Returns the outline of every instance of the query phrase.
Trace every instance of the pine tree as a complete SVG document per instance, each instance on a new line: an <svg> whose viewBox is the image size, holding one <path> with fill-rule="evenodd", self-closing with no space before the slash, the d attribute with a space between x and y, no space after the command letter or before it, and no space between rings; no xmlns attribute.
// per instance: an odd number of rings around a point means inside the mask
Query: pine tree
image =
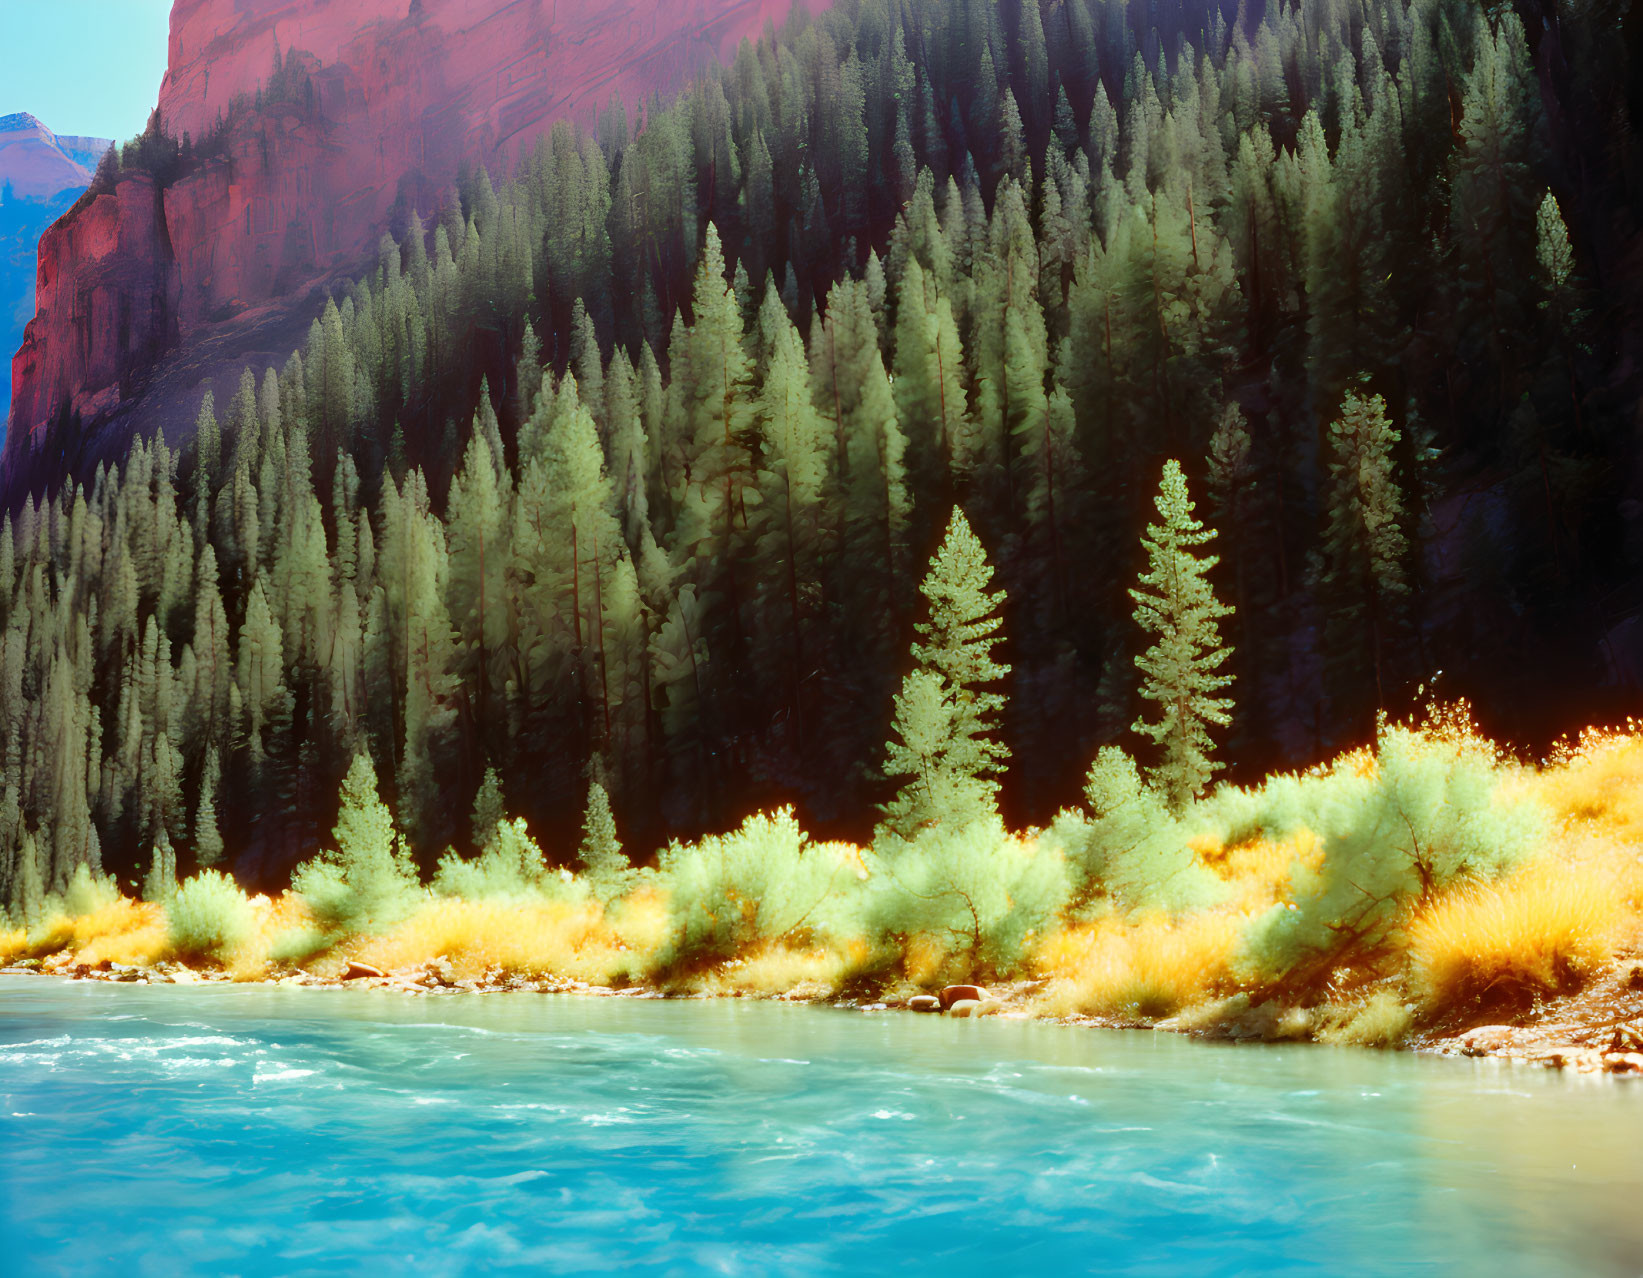
<svg viewBox="0 0 1643 1278"><path fill-rule="evenodd" d="M908 442L913 471L923 491L929 492L933 484L948 485L965 480L977 465L976 446L969 428L962 345L950 300L935 291L933 273L927 274L914 256L903 274L897 312L894 391L903 432Z"/></svg>
<svg viewBox="0 0 1643 1278"><path fill-rule="evenodd" d="M1217 695L1232 683L1220 670L1233 651L1221 643L1218 622L1233 611L1219 603L1206 576L1219 560L1197 551L1217 535L1196 520L1180 465L1171 459L1165 466L1156 503L1161 522L1150 526L1142 542L1150 564L1130 593L1137 606L1133 618L1155 642L1135 663L1144 676L1140 696L1160 707L1157 721L1138 720L1132 729L1163 748L1161 761L1151 774L1151 781L1179 811L1198 797L1221 765L1212 760L1211 727L1226 727L1231 721L1232 699Z"/></svg>
<svg viewBox="0 0 1643 1278"><path fill-rule="evenodd" d="M221 434L214 410L214 395L208 388L201 403L196 424L197 485L202 492L208 494L214 491L221 464Z"/></svg>
<svg viewBox="0 0 1643 1278"><path fill-rule="evenodd" d="M1539 268L1538 280L1544 293L1542 307L1552 312L1560 327L1570 322L1574 309L1571 299L1574 258L1566 224L1556 197L1548 190L1537 212L1537 261Z"/></svg>
<svg viewBox="0 0 1643 1278"><path fill-rule="evenodd" d="M832 452L825 425L812 400L804 345L796 328L783 316L776 325L759 401L760 466L757 478L758 501L749 519L755 538L755 559L765 586L765 644L772 657L784 649L790 676L787 692L801 743L806 731L799 687L812 652L806 633L818 608L823 549L823 504L831 477Z"/></svg>
<svg viewBox="0 0 1643 1278"><path fill-rule="evenodd" d="M606 900L621 893L631 876L631 864L622 847L607 792L603 784L595 778L589 785L583 821L583 837L579 850L579 858L598 896Z"/></svg>
<svg viewBox="0 0 1643 1278"><path fill-rule="evenodd" d="M1079 497L1086 487L1083 463L1074 442L1074 410L1067 391L1057 386L1049 396L1037 395L1040 405L1018 425L1023 540L1030 559L1030 571L1037 584L1042 618L1065 622L1070 604L1069 568L1074 532L1080 525Z"/></svg>
<svg viewBox="0 0 1643 1278"><path fill-rule="evenodd" d="M1579 345L1578 331L1587 318L1576 276L1576 262L1566 223L1557 200L1549 190L1541 203L1537 216L1537 281L1540 295L1539 306L1546 316L1558 355L1563 363L1576 433L1583 431L1583 411L1576 356Z"/></svg>
<svg viewBox="0 0 1643 1278"><path fill-rule="evenodd" d="M974 333L970 346L974 372L974 413L979 435L977 492L991 512L1008 513L1014 510L1016 472L1014 440L1019 432L1041 428L1048 363L1048 339L1043 310L1038 299L1039 260L1028 212L1027 194L1012 178L1001 185L985 249L975 268Z"/></svg>
<svg viewBox="0 0 1643 1278"><path fill-rule="evenodd" d="M25 829L21 836L17 854L17 871L12 890L11 901L14 913L29 929L42 921L47 891L40 847L35 832Z"/></svg>
<svg viewBox="0 0 1643 1278"><path fill-rule="evenodd" d="M247 717L244 727L254 763L260 763L270 746L264 730L277 721L289 695L284 680L284 660L282 636L270 608L264 577L259 575L252 587L237 647L236 687Z"/></svg>
<svg viewBox="0 0 1643 1278"><path fill-rule="evenodd" d="M1471 362L1475 348L1484 346L1497 377L1497 401L1503 409L1527 352L1516 348L1525 334L1524 293L1515 283L1533 272L1536 222L1535 183L1529 178L1538 147L1540 108L1534 70L1521 21L1508 6L1492 27L1482 7L1474 9L1474 63L1465 78L1457 146L1452 156L1450 232L1460 293L1454 324L1460 352L1456 362Z"/></svg>
<svg viewBox="0 0 1643 1278"><path fill-rule="evenodd" d="M448 555L443 525L431 511L426 481L421 471L408 475L402 493L389 486L384 491L384 537L380 569L397 687L394 704L400 711L400 728L394 743L400 750L397 791L402 819L421 835L448 819L439 804L436 760L442 760L456 716L455 691L456 641L444 600Z"/></svg>
<svg viewBox="0 0 1643 1278"><path fill-rule="evenodd" d="M303 897L321 925L334 929L364 929L391 924L401 916L417 886L417 874L387 808L378 795L376 770L368 753L362 752L355 757L341 787L341 807L333 833L333 845L299 868L293 878L293 890Z"/></svg>
<svg viewBox="0 0 1643 1278"><path fill-rule="evenodd" d="M505 576L510 554L507 535L511 527L510 496L500 456L475 423L461 469L452 482L445 515L451 564L446 579L446 607L456 627L459 649L456 672L464 687L474 690L473 718L483 736L492 737L504 690L503 661L511 630Z"/></svg>
<svg viewBox="0 0 1643 1278"><path fill-rule="evenodd" d="M522 635L520 646L528 693L540 703L548 698L557 684L559 697L580 700L583 722L578 726L585 738L608 739L611 707L603 616L612 570L626 549L593 417L581 403L575 378L567 376L559 394L563 402L544 441L541 459L530 463L521 479L513 533L516 578L521 584Z"/></svg>
<svg viewBox="0 0 1643 1278"><path fill-rule="evenodd" d="M168 837L163 828L154 839L150 869L144 880L142 892L142 900L163 905L170 901L177 891L176 858Z"/></svg>
<svg viewBox="0 0 1643 1278"><path fill-rule="evenodd" d="M920 589L929 606L929 619L916 627L921 638L911 646L916 668L906 676L896 702L894 732L883 769L887 777L904 781L895 799L885 807L881 832L911 840L923 829L941 827L955 831L997 814L998 773L1002 772L1010 750L991 735L1006 704L1005 695L988 689L1011 672L993 658L993 649L1002 642L1000 609L1005 592L989 590L994 570L962 511L955 508L944 540Z"/></svg>
<svg viewBox="0 0 1643 1278"><path fill-rule="evenodd" d="M223 859L224 843L219 827L216 807L221 780L221 765L219 752L213 748L207 754L199 788L199 796L193 824L193 843L196 864L202 868L214 866Z"/></svg>
<svg viewBox="0 0 1643 1278"><path fill-rule="evenodd" d="M499 775L495 767L488 767L473 803L472 816L472 836L474 848L482 850L489 846L498 828L507 817L506 804Z"/></svg>
<svg viewBox="0 0 1643 1278"><path fill-rule="evenodd" d="M1395 475L1394 448L1402 437L1388 420L1383 396L1365 397L1351 390L1344 399L1340 417L1329 427L1329 493L1328 522L1324 537L1325 567L1324 586L1330 597L1330 648L1334 654L1350 654L1360 673L1364 663L1372 667L1376 706L1385 706L1385 670L1387 645L1401 624L1403 602L1410 590L1405 565L1409 547L1403 528L1404 498ZM1348 666L1345 677L1351 682L1354 673Z"/></svg>
<svg viewBox="0 0 1643 1278"><path fill-rule="evenodd" d="M752 367L747 353L741 311L725 277L725 264L717 228L710 223L695 282L692 323L681 346L676 338L672 353L685 359L675 372L681 407L690 426L683 457L684 482L674 552L675 561L696 578L706 604L715 595L714 629L732 662L743 658L747 585L742 563L747 551L745 489L752 477L747 435L753 420Z"/></svg>
<svg viewBox="0 0 1643 1278"><path fill-rule="evenodd" d="M829 293L825 322L813 326L811 361L813 393L820 413L833 419L843 502L843 562L864 591L893 590L905 566L906 532L911 509L905 475L906 442L900 428L893 392L883 361L867 286L845 279Z"/></svg>

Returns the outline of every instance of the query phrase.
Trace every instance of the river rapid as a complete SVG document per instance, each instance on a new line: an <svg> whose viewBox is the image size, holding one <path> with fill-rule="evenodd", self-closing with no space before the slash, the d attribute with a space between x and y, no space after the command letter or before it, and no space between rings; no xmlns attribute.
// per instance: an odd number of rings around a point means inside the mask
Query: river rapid
<svg viewBox="0 0 1643 1278"><path fill-rule="evenodd" d="M154 987L0 977L0 1268L15 1274L651 1273L780 1274L1330 1273L1643 1274L1643 1086L1504 1065L1306 1046L1214 1046L1166 1034L1107 1032L993 1018L976 1021L759 1003L504 995L410 999L375 991L237 987Z"/></svg>

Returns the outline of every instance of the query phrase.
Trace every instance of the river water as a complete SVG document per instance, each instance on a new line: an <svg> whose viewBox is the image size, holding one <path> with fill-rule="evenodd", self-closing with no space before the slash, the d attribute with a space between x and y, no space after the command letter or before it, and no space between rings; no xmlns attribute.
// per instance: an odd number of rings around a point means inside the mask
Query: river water
<svg viewBox="0 0 1643 1278"><path fill-rule="evenodd" d="M808 1274L1274 1273L1643 1274L1643 1087L1502 1065L1298 1046L1216 1046L1160 1035L761 1004L504 995L411 999L379 992L258 987L144 987L0 977L0 1271L19 1274L651 1273Z"/></svg>

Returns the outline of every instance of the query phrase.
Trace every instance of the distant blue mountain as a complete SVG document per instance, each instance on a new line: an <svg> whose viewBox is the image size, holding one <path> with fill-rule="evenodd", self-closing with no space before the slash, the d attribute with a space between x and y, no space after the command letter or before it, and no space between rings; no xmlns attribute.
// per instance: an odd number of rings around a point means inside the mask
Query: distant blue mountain
<svg viewBox="0 0 1643 1278"><path fill-rule="evenodd" d="M71 190L44 202L13 200L0 204L0 439L9 410L11 395L12 359L20 347L27 322L33 316L37 245L41 234L74 203L81 191Z"/></svg>
<svg viewBox="0 0 1643 1278"><path fill-rule="evenodd" d="M34 313L37 244L42 233L73 204L88 185L100 157L110 144L104 139L59 136L30 114L0 116L0 438L10 406L12 359L21 343L25 326Z"/></svg>

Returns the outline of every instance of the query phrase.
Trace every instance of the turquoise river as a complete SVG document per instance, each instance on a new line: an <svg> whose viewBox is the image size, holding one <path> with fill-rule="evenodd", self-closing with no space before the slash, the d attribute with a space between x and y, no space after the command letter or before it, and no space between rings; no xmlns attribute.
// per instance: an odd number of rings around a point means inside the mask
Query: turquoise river
<svg viewBox="0 0 1643 1278"><path fill-rule="evenodd" d="M380 992L244 986L154 987L0 977L0 1272L27 1275L615 1273L1053 1275L1057 1273L1643 1275L1643 1087L1498 1064L1313 1047L1208 1045L1171 1036L756 1003L579 998L522 994L412 999Z"/></svg>

